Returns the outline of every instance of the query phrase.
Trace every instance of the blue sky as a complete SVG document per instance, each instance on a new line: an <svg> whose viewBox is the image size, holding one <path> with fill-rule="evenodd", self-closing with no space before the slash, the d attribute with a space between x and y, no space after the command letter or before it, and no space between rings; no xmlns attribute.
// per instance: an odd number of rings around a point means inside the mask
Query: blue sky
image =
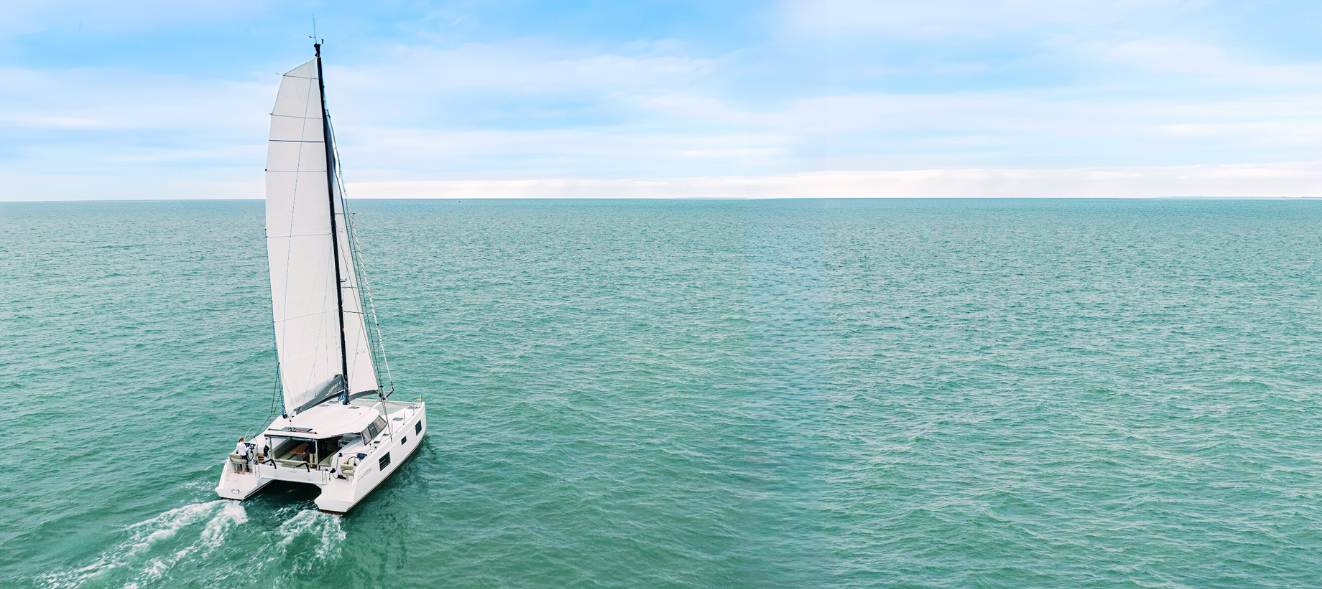
<svg viewBox="0 0 1322 589"><path fill-rule="evenodd" d="M1084 0L685 2L146 2L118 4L56 1L0 3L0 200L128 198L262 198L267 117L281 73L309 58L313 14L325 43L328 91L351 197L592 196L1297 196L1322 194L1322 3L1278 1Z"/></svg>

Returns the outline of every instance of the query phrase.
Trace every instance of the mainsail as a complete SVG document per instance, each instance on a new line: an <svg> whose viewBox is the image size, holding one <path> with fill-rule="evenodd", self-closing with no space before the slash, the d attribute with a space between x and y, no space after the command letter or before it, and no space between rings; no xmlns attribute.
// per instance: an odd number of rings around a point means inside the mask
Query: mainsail
<svg viewBox="0 0 1322 589"><path fill-rule="evenodd" d="M318 59L314 59L283 75L273 114L268 148L266 213L268 250L276 343L285 411L292 415L344 391L346 379L350 396L378 389L358 285L358 279L334 157L333 137L326 129Z"/></svg>

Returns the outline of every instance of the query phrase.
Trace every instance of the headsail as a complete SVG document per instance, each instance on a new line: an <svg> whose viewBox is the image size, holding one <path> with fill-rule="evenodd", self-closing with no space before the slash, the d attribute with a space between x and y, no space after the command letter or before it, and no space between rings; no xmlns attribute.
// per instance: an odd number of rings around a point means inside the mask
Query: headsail
<svg viewBox="0 0 1322 589"><path fill-rule="evenodd" d="M347 380L351 394L378 388L367 339L350 242L343 216L344 202L337 183L333 188L328 180L323 108L317 60L311 60L284 75L273 112L267 162L267 238L276 342L285 410L290 414L344 391L343 380ZM332 240L332 201L334 205L336 238ZM341 284L336 285L336 260L338 259ZM347 363L347 379L340 378Z"/></svg>
<svg viewBox="0 0 1322 589"><path fill-rule="evenodd" d="M349 374L348 382L351 395L364 392L378 390L379 385L376 376L364 311L363 296L359 283L360 268L356 268L356 258L353 254L351 237L348 231L351 221L345 218L345 207L340 185L338 181L334 188L335 193L337 242L340 249L339 259L343 283L342 294L344 313L345 341ZM334 153L334 137L332 133L332 153ZM338 168L336 174L338 180Z"/></svg>

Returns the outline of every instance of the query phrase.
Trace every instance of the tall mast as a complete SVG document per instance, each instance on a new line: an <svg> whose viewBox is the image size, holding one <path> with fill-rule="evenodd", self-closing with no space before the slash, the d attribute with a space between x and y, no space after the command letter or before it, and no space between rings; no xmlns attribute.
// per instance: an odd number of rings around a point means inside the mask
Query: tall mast
<svg viewBox="0 0 1322 589"><path fill-rule="evenodd" d="M341 376L344 389L344 404L348 403L350 393L348 384L347 351L345 336L344 314L338 243L338 235L335 219L335 211L336 205L334 197L334 153L326 104L324 82L320 52L320 43L314 43L323 116L322 117L324 146L326 151L328 198L330 206L330 223L333 257L335 269L337 305L338 312L337 316L340 330L340 336L342 369Z"/></svg>

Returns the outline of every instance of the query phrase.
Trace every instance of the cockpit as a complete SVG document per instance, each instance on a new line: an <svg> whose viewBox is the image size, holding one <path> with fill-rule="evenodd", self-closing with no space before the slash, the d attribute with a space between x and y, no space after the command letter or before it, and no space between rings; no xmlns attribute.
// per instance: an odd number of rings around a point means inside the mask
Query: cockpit
<svg viewBox="0 0 1322 589"><path fill-rule="evenodd" d="M375 408L328 403L311 409L294 417L277 419L264 433L265 443L258 449L263 461L279 468L296 468L326 470L334 469L336 455L363 452L385 429L386 423Z"/></svg>

